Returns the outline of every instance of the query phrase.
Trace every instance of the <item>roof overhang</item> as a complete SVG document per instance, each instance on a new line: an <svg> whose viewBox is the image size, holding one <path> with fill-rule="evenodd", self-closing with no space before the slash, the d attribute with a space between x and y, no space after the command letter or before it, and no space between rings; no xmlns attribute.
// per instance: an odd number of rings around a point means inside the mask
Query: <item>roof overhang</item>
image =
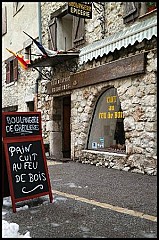
<svg viewBox="0 0 159 240"><path fill-rule="evenodd" d="M74 52L74 51L69 51L65 52L62 52L58 53L54 56L48 57L50 56L44 57L40 57L31 62L31 64L29 64L29 68L40 67L52 67L50 66L54 67L56 65L61 64L65 62L73 59L79 57L79 51Z"/></svg>
<svg viewBox="0 0 159 240"><path fill-rule="evenodd" d="M95 42L81 49L79 56L79 61L81 65L85 62L92 61L90 60L96 59L103 56L104 54L108 54L110 52L114 52L115 49L119 50L123 47L127 48L128 44L133 45L136 41L141 42L145 39L151 40L152 36L156 36L157 38L157 16L156 14L150 18L146 19L147 20L140 19L140 22L136 22L138 23L132 25L125 28L121 31L115 33L101 40Z"/></svg>

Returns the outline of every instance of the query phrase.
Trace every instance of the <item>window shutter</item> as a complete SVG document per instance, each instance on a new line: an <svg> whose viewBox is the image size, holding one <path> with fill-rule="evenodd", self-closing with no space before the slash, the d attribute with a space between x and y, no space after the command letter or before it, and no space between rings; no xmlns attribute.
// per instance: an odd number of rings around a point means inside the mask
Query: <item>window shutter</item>
<svg viewBox="0 0 159 240"><path fill-rule="evenodd" d="M6 65L6 84L10 83L10 62L7 62Z"/></svg>
<svg viewBox="0 0 159 240"><path fill-rule="evenodd" d="M18 60L15 58L13 61L13 80L16 81L18 80Z"/></svg>
<svg viewBox="0 0 159 240"><path fill-rule="evenodd" d="M55 18L54 17L52 21L49 25L49 31L48 29L49 33L49 39L48 46L49 44L49 49L53 50L57 50L57 19Z"/></svg>
<svg viewBox="0 0 159 240"><path fill-rule="evenodd" d="M124 12L123 17L124 23L128 23L128 22L132 21L139 16L139 14L140 2L125 2L123 3L124 5Z"/></svg>
<svg viewBox="0 0 159 240"><path fill-rule="evenodd" d="M73 23L72 36L74 47L76 47L84 43L85 41L85 35L84 20L86 19L78 17L74 16L73 16Z"/></svg>
<svg viewBox="0 0 159 240"><path fill-rule="evenodd" d="M7 33L7 12L6 5L3 9L2 7L2 36Z"/></svg>

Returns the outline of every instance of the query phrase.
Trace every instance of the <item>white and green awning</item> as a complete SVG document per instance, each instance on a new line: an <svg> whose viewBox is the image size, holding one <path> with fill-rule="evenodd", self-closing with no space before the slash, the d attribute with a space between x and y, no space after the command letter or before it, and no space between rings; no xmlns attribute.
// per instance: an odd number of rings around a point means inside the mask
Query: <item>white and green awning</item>
<svg viewBox="0 0 159 240"><path fill-rule="evenodd" d="M152 36L156 36L157 38L157 15L154 16L141 22L138 22L129 27L127 27L123 30L115 33L114 34L103 39L95 42L81 49L79 56L79 60L80 64L84 64L83 63L93 59L97 59L97 57L101 57L105 54L107 54L110 52L114 52L115 49L119 50L123 47L127 48L128 44L133 45L136 41L141 42L145 39L151 40Z"/></svg>

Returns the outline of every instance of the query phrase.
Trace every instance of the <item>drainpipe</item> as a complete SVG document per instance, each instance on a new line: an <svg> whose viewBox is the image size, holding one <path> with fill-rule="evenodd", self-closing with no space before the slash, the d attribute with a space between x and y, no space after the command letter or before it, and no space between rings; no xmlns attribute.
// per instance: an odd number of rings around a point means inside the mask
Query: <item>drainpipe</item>
<svg viewBox="0 0 159 240"><path fill-rule="evenodd" d="M41 67L38 68L39 70L40 71L35 83L35 106L34 104L35 108L35 111L37 111L38 107L38 84L41 79L41 73L40 75L41 69ZM41 2L38 2L38 28L39 42L42 43L42 39L41 24Z"/></svg>

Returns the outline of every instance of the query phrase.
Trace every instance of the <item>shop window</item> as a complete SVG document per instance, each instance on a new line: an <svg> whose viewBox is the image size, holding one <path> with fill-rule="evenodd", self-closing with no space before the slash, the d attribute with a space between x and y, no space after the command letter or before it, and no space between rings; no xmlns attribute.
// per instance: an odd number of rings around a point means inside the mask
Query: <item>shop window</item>
<svg viewBox="0 0 159 240"><path fill-rule="evenodd" d="M17 80L18 78L18 60L15 58L11 58L13 57L9 58L10 59L6 60L6 83L8 84Z"/></svg>
<svg viewBox="0 0 159 240"><path fill-rule="evenodd" d="M48 28L49 36L49 49L54 50L62 50L66 51L75 48L84 43L85 40L84 35L85 31L84 30L84 18L76 17L71 15L67 13L67 6L65 6L60 9L52 14L51 15L51 19L49 23L49 30Z"/></svg>
<svg viewBox="0 0 159 240"><path fill-rule="evenodd" d="M2 36L7 33L7 10L6 6L2 8Z"/></svg>
<svg viewBox="0 0 159 240"><path fill-rule="evenodd" d="M98 100L95 108L93 117L91 123L88 138L87 145L87 149L92 150L105 151L121 153L125 153L125 140L124 123L123 110L122 112L120 101L115 88L110 88L101 95Z"/></svg>

